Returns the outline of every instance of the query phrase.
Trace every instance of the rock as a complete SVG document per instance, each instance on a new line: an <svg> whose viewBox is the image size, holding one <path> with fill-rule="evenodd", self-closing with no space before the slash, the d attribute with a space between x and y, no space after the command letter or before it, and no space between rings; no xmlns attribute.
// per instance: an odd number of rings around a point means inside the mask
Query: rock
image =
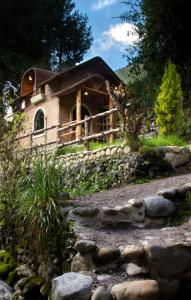
<svg viewBox="0 0 191 300"><path fill-rule="evenodd" d="M130 198L129 203L133 205L132 206L136 207L134 208L139 208L143 206L145 205L143 204L145 204L143 200L137 199L131 199Z"/></svg>
<svg viewBox="0 0 191 300"><path fill-rule="evenodd" d="M74 246L75 250L81 253L85 253L94 251L96 248L97 247L95 242L90 240L80 240L76 242Z"/></svg>
<svg viewBox="0 0 191 300"><path fill-rule="evenodd" d="M28 277L26 278L34 276L34 274L28 266L24 264L23 264L19 266L18 266L15 270L18 276L18 277L22 278L20 277Z"/></svg>
<svg viewBox="0 0 191 300"><path fill-rule="evenodd" d="M91 298L91 300L112 300L111 295L108 290L101 286L97 288L94 292Z"/></svg>
<svg viewBox="0 0 191 300"><path fill-rule="evenodd" d="M65 273L65 274L54 279L53 278L52 285L51 300L89 300L91 295L91 289L93 284L93 280L91 276L85 275L81 273L77 273L72 272L68 273Z"/></svg>
<svg viewBox="0 0 191 300"><path fill-rule="evenodd" d="M99 283L106 282L110 281L112 278L112 276L107 274L108 275L99 275L97 276L97 280Z"/></svg>
<svg viewBox="0 0 191 300"><path fill-rule="evenodd" d="M155 218L156 217L166 217L171 215L175 212L176 208L174 204L169 200L159 196L152 196L144 198L144 199L146 206L146 214L147 216Z"/></svg>
<svg viewBox="0 0 191 300"><path fill-rule="evenodd" d="M12 298L12 289L6 284L0 280L0 299L3 300L11 300Z"/></svg>
<svg viewBox="0 0 191 300"><path fill-rule="evenodd" d="M103 207L104 214L109 216L113 216L118 214L118 211L116 209L112 208Z"/></svg>
<svg viewBox="0 0 191 300"><path fill-rule="evenodd" d="M185 278L187 274L191 273L191 245L182 244L178 244L170 246L160 246L147 243L145 246L145 251L147 260L150 267L152 278L177 279Z"/></svg>
<svg viewBox="0 0 191 300"><path fill-rule="evenodd" d="M131 150L129 146L126 146L124 149L124 154L129 154L127 153L131 152Z"/></svg>
<svg viewBox="0 0 191 300"><path fill-rule="evenodd" d="M177 189L164 189L162 190L161 190L157 193L158 195L170 200L175 200L177 198L178 194Z"/></svg>
<svg viewBox="0 0 191 300"><path fill-rule="evenodd" d="M148 274L148 269L141 267L133 263L127 263L129 264L124 264L121 266L122 270L126 272L129 276L135 276Z"/></svg>
<svg viewBox="0 0 191 300"><path fill-rule="evenodd" d="M25 283L23 291L23 295L25 299L32 299L34 296L35 295L37 299L41 296L40 290L43 284L44 284L44 280L41 277L37 276L33 276L35 277L28 278L27 282Z"/></svg>
<svg viewBox="0 0 191 300"><path fill-rule="evenodd" d="M63 203L64 202L68 200L70 200L70 194L67 192L61 192L60 195L60 199Z"/></svg>
<svg viewBox="0 0 191 300"><path fill-rule="evenodd" d="M98 210L100 209L95 207L89 208L84 208L80 207L82 208L76 208L72 210L73 214L78 215L82 217L92 217L98 214L100 210Z"/></svg>
<svg viewBox="0 0 191 300"><path fill-rule="evenodd" d="M71 264L71 271L74 272L86 271L90 271L94 269L95 269L94 263L93 263L92 259L92 255L89 253L82 254L78 253L74 256L74 257Z"/></svg>
<svg viewBox="0 0 191 300"><path fill-rule="evenodd" d="M93 260L94 262L99 265L102 264L108 264L112 262L117 259L120 255L120 251L119 249L107 248L99 248L95 254L94 253Z"/></svg>
<svg viewBox="0 0 191 300"><path fill-rule="evenodd" d="M163 300L171 300L175 298L176 294L177 294L180 287L180 282L177 280L170 280L158 278L157 281L159 285L160 293L160 298Z"/></svg>
<svg viewBox="0 0 191 300"><path fill-rule="evenodd" d="M160 227L165 225L169 223L169 217L157 218L146 217L145 220L145 222L144 223L146 227L152 227L150 228L156 227Z"/></svg>
<svg viewBox="0 0 191 300"><path fill-rule="evenodd" d="M128 260L128 261L139 258L144 254L144 250L143 247L135 245L127 245L122 251L122 257L124 260Z"/></svg>
<svg viewBox="0 0 191 300"><path fill-rule="evenodd" d="M117 300L158 300L159 294L159 290L158 283L154 280L138 280L130 282L125 282L120 284L114 285L111 290L112 294L113 293Z"/></svg>

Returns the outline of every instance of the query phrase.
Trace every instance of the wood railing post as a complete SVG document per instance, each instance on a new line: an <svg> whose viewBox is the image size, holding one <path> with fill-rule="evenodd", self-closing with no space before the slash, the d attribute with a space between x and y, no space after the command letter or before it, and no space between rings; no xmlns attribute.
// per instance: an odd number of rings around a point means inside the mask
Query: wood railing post
<svg viewBox="0 0 191 300"><path fill-rule="evenodd" d="M56 147L57 149L60 142L60 134L59 130L60 124L59 122L56 126Z"/></svg>
<svg viewBox="0 0 191 300"><path fill-rule="evenodd" d="M30 148L30 152L32 155L33 143L33 132L32 130L29 136L29 138L30 142L29 140L30 145L29 148Z"/></svg>
<svg viewBox="0 0 191 300"><path fill-rule="evenodd" d="M85 138L89 136L89 125L87 120L88 118L87 114L85 117L84 129L85 127ZM89 141L87 140L85 140L84 145L85 148L88 152L89 150Z"/></svg>
<svg viewBox="0 0 191 300"><path fill-rule="evenodd" d="M115 118L113 113L112 112L109 116L109 130L110 130L114 129L115 125ZM109 98L109 110L111 110L115 107L114 106L113 102L111 98ZM113 143L114 139L114 135L112 132L109 136L109 142L112 143Z"/></svg>
<svg viewBox="0 0 191 300"><path fill-rule="evenodd" d="M81 90L80 88L77 92L76 101L76 119L77 123L81 121L81 101L82 95ZM76 126L76 140L81 139L82 135L81 125L77 125L79 126Z"/></svg>

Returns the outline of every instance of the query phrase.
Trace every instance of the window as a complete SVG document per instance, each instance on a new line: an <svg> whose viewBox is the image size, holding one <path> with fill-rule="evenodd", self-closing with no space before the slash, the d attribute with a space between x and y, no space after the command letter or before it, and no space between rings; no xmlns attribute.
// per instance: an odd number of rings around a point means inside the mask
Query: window
<svg viewBox="0 0 191 300"><path fill-rule="evenodd" d="M36 134L36 135L39 134L43 132L45 123L45 119L44 112L42 109L40 109L36 112L34 120L34 132L36 132ZM40 131L41 129L42 131ZM39 132L37 132L35 131L37 131Z"/></svg>

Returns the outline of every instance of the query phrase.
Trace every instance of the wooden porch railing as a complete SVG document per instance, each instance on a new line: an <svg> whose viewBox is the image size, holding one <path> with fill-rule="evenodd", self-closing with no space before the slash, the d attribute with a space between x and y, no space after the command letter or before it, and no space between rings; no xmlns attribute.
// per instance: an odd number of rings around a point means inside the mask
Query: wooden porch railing
<svg viewBox="0 0 191 300"><path fill-rule="evenodd" d="M47 138L48 132L56 129L57 135L57 139L50 142L46 142L46 146L47 145L55 144L57 148L58 148L70 145L79 144L83 144L88 151L89 147L89 142L92 140L102 139L109 136L113 136L118 133L120 129L118 127L114 128L108 128L101 130L101 129L96 133L93 127L92 132L91 132L90 128L98 124L99 127L103 126L102 122L94 124L93 121L100 119L103 121L103 117L113 116L117 112L117 108L113 108L105 112L90 116L86 116L84 120L78 121L74 121L67 123L61 124L57 124L49 127L45 127L44 129L33 132L28 133L18 138L20 140L24 139L29 138L30 144L30 148L35 147L40 147L44 144L32 146L34 137L38 139L38 134L44 134L45 138ZM76 138L76 134L77 128L81 127L83 126L84 131L80 138ZM67 139L67 136L69 136L69 141L63 141Z"/></svg>

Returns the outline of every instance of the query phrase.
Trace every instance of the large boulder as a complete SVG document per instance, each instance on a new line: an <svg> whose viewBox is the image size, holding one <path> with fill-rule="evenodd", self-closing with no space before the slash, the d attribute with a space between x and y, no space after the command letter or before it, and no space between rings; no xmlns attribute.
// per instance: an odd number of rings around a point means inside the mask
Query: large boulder
<svg viewBox="0 0 191 300"><path fill-rule="evenodd" d="M110 300L112 299L110 294L108 290L101 286L99 286L94 292L91 298L91 300Z"/></svg>
<svg viewBox="0 0 191 300"><path fill-rule="evenodd" d="M82 253L84 254L77 253L74 257L71 264L71 271L74 272L86 271L90 271L95 269L95 266L92 260L92 256L91 253Z"/></svg>
<svg viewBox="0 0 191 300"><path fill-rule="evenodd" d="M144 198L144 199L146 206L146 215L150 217L157 218L166 217L170 216L175 212L176 208L173 202L169 200L159 196L151 196Z"/></svg>
<svg viewBox="0 0 191 300"><path fill-rule="evenodd" d="M150 267L152 278L177 279L181 279L186 277L191 271L191 245L178 244L170 246L164 246L154 245L148 243L145 248L146 257Z"/></svg>
<svg viewBox="0 0 191 300"><path fill-rule="evenodd" d="M120 284L114 285L111 290L112 293L117 300L158 300L159 294L159 290L158 283L154 280L137 280L135 281L129 282L125 282Z"/></svg>
<svg viewBox="0 0 191 300"><path fill-rule="evenodd" d="M121 252L122 252L122 257L124 260L125 261L131 261L135 259L135 260L138 259L143 256L144 252L144 250L142 246L134 245L128 245L124 248L123 248Z"/></svg>
<svg viewBox="0 0 191 300"><path fill-rule="evenodd" d="M103 248L99 248L95 253L93 257L93 261L98 265L102 265L108 264L114 261L119 258L120 254L120 250L116 248L117 249L111 248L107 248L101 247Z"/></svg>
<svg viewBox="0 0 191 300"><path fill-rule="evenodd" d="M53 280L52 285L51 300L89 300L91 296L91 289L93 284L93 280L91 276L85 275L81 273L76 273L73 272L69 273L65 273L65 274L54 279Z"/></svg>

